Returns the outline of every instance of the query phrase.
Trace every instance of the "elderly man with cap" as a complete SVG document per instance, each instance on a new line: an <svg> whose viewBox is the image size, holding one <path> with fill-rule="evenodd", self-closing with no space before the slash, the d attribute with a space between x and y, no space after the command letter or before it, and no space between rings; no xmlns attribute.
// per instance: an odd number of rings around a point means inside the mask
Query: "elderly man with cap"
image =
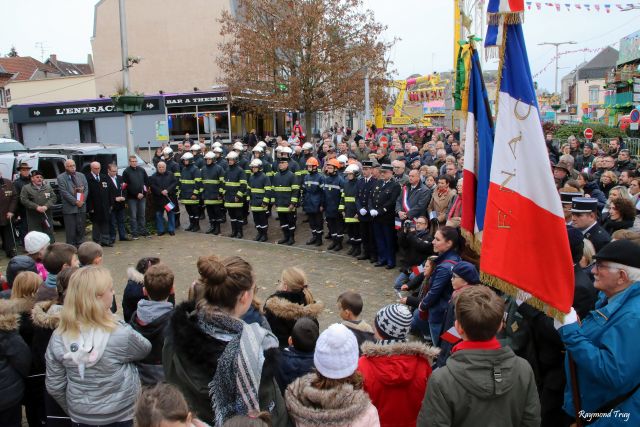
<svg viewBox="0 0 640 427"><path fill-rule="evenodd" d="M3 177L0 171L0 236L2 239L2 247L9 259L17 254L17 251L14 232L12 222L16 212L18 197L14 184L10 180Z"/></svg>
<svg viewBox="0 0 640 427"><path fill-rule="evenodd" d="M555 183L557 188L562 188L568 179L569 179L571 170L572 169L569 164L564 161L559 161L557 164L553 165L553 174Z"/></svg>
<svg viewBox="0 0 640 427"><path fill-rule="evenodd" d="M585 238L590 240L597 252L605 245L611 241L611 236L598 224L597 217L597 200L592 198L584 197L574 197L572 200L572 225L582 231Z"/></svg>
<svg viewBox="0 0 640 427"><path fill-rule="evenodd" d="M20 200L21 191L23 187L31 182L30 175L30 170L33 168L26 162L21 162L17 168L18 176L13 183L14 184L18 200L15 214L16 218L15 223L18 232L20 244L23 244L24 238L28 232L28 225L26 215L26 209Z"/></svg>
<svg viewBox="0 0 640 427"><path fill-rule="evenodd" d="M372 192L367 209L373 220L373 227L378 255L378 262L374 265L377 267L384 267L387 269L394 269L396 264L395 255L394 226L395 204L401 190L400 185L393 178L393 167L389 164L383 164L381 168L381 180L378 181Z"/></svg>
<svg viewBox="0 0 640 427"><path fill-rule="evenodd" d="M52 243L55 242L53 231L53 220L49 211L55 203L57 198L51 186L44 181L42 173L36 169L31 172L31 182L23 187L20 195L21 203L25 206L27 214L28 227L30 231L39 231L48 234Z"/></svg>
<svg viewBox="0 0 640 427"><path fill-rule="evenodd" d="M609 243L597 252L593 272L595 276L595 288L599 290L599 298L594 309L578 322L576 311L572 308L562 321L553 321L567 350L566 375L570 378L569 356L575 364L575 383L569 381L565 389L564 409L567 414L578 415L583 422L595 421L593 425L604 426L622 425L631 419L634 426L638 421L633 419L640 414L640 341L637 337L637 332L640 327L640 245L627 240L620 240ZM577 403L572 386L578 386L580 398Z"/></svg>

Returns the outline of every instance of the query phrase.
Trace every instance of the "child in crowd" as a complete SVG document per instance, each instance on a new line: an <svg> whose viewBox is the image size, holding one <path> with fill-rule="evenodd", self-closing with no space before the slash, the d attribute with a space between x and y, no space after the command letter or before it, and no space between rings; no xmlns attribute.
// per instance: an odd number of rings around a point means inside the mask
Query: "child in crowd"
<svg viewBox="0 0 640 427"><path fill-rule="evenodd" d="M223 427L270 427L272 426L270 414L266 410L258 413L250 415L239 415L232 418L227 421L223 424Z"/></svg>
<svg viewBox="0 0 640 427"><path fill-rule="evenodd" d="M363 301L362 297L359 293L352 291L347 291L338 296L337 304L338 302L339 315L342 320L342 324L351 330L356 337L360 350L364 342L375 342L373 328L367 323L359 318L363 308Z"/></svg>
<svg viewBox="0 0 640 427"><path fill-rule="evenodd" d="M96 243L92 241L86 241L79 245L78 250L78 258L81 266L98 265L102 265L103 257L103 250L101 245Z"/></svg>
<svg viewBox="0 0 640 427"><path fill-rule="evenodd" d="M453 267L451 280L453 291L447 310L444 317L443 324L440 334L441 340L439 346L441 350L436 361L435 367L438 368L444 366L451 352L453 346L462 340L457 333L454 326L455 320L455 299L464 290L472 286L480 284L480 279L479 274L474 265L466 261L461 261Z"/></svg>
<svg viewBox="0 0 640 427"><path fill-rule="evenodd" d="M134 406L140 390L139 376L133 363L146 357L151 349L151 343L127 325L118 321L109 310L113 299L113 282L109 271L102 267L90 266L79 269L71 277L60 318L60 323L50 340L46 355L46 387L48 392L69 415L73 423L93 425L108 425L115 422L122 427L133 427Z"/></svg>
<svg viewBox="0 0 640 427"><path fill-rule="evenodd" d="M278 378L278 382L283 393L286 389L288 385L296 379L311 372L314 366L313 361L315 347L319 334L319 326L317 320L308 317L304 317L297 320L293 328L292 333L288 340L289 346L282 351L280 363L280 370Z"/></svg>
<svg viewBox="0 0 640 427"><path fill-rule="evenodd" d="M125 322L130 322L131 318L137 307L139 301L143 299L147 299L144 289L144 275L150 266L160 263L160 259L156 257L144 257L138 261L135 268L131 267L127 269L128 280L123 295L122 304L123 314ZM172 288L168 301L174 305L175 305L175 295Z"/></svg>
<svg viewBox="0 0 640 427"><path fill-rule="evenodd" d="M45 248L50 244L50 239L48 235L44 233L36 231L32 231L27 233L24 239L24 247L29 256L35 261L37 270L43 281L47 279L47 272L42 262L44 255Z"/></svg>
<svg viewBox="0 0 640 427"><path fill-rule="evenodd" d="M165 381L162 363L162 351L166 334L166 330L174 305L167 301L173 289L174 275L170 268L163 264L151 265L144 276L144 290L149 299L142 299L138 301L137 309L133 314L130 323L133 328L152 343L152 349L148 356L137 363L141 381L143 385L151 385Z"/></svg>
<svg viewBox="0 0 640 427"><path fill-rule="evenodd" d="M419 342L406 342L413 316L409 308L403 304L391 304L379 310L375 318L375 331L376 343L367 342L363 346L358 368L364 379L364 387L378 411L381 426L412 427L416 425L416 421L422 401L415 396L424 396L428 379L432 372L431 366L439 350Z"/></svg>
<svg viewBox="0 0 640 427"><path fill-rule="evenodd" d="M356 338L348 328L341 324L334 324L321 333L315 347L314 362L317 371L297 379L289 385L285 393L285 401L290 416L297 426L326 426L376 427L380 425L377 411L363 387L362 375L357 371L359 350Z"/></svg>
<svg viewBox="0 0 640 427"><path fill-rule="evenodd" d="M43 260L43 264L48 273L47 278L39 288L36 294L36 302L47 301L54 301L58 299L57 279L57 275L63 270L70 267L79 267L79 263L76 246L64 243L53 243L46 248Z"/></svg>
<svg viewBox="0 0 640 427"><path fill-rule="evenodd" d="M175 427L206 427L206 425L193 416L183 395L174 385L164 383L160 383L152 387L144 388L138 399L135 410L135 422L138 427L158 427L168 425Z"/></svg>
<svg viewBox="0 0 640 427"><path fill-rule="evenodd" d="M22 271L31 271L36 273L38 272L35 261L30 257L26 255L19 255L10 259L6 271L6 286L3 286L0 296L1 299L9 299L11 296L11 291L15 277Z"/></svg>
<svg viewBox="0 0 640 427"><path fill-rule="evenodd" d="M287 347L288 343L288 339L295 323L300 317L309 317L317 319L324 308L324 304L320 302L315 302L312 294L309 289L307 277L302 269L295 267L289 267L284 270L278 283L277 290L274 294L267 298L264 305L265 315L273 333L277 336L279 343L281 349Z"/></svg>
<svg viewBox="0 0 640 427"><path fill-rule="evenodd" d="M502 347L495 336L502 324L504 312L504 301L489 288L482 286L474 286L460 293L455 301L456 329L463 341L455 346L445 366L434 371L429 381L418 419L419 426L523 426L538 427L540 423L540 404L532 368L525 360L515 355L509 347Z"/></svg>

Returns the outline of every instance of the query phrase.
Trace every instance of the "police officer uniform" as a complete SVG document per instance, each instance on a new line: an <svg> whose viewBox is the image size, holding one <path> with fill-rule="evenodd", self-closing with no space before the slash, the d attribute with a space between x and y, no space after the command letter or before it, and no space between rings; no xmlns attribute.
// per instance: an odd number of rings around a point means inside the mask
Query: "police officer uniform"
<svg viewBox="0 0 640 427"><path fill-rule="evenodd" d="M373 229L375 237L378 254L378 261L375 266L380 267L385 266L386 269L390 269L395 268L396 263L395 256L395 232L394 227L395 205L396 201L400 194L401 189L399 184L392 178L387 181L379 180L374 188L369 201L368 210L373 218ZM391 164L385 164L380 168L384 171L393 171Z"/></svg>
<svg viewBox="0 0 640 427"><path fill-rule="evenodd" d="M377 250L372 227L372 218L369 213L369 200L378 180L371 176L368 178L362 177L357 183L356 208L358 212L359 227L360 231L360 236L362 243L362 254L356 258L362 260L370 259L372 263L377 262ZM363 168L368 168L377 167L377 161L374 166L374 161L366 160L362 162Z"/></svg>
<svg viewBox="0 0 640 427"><path fill-rule="evenodd" d="M597 253L608 243L611 241L611 237L596 221L590 226L581 230L585 238L589 240L593 245ZM572 206L571 213L589 213L593 212L597 216L597 199L582 197L574 197L572 200Z"/></svg>

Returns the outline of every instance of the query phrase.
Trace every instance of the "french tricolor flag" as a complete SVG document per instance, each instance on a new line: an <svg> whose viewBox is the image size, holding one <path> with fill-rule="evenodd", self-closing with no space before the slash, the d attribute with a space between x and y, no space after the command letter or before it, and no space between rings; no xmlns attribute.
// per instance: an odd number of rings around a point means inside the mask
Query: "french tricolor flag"
<svg viewBox="0 0 640 427"><path fill-rule="evenodd" d="M472 249L478 253L480 249L481 233L484 228L485 213L487 201L493 148L494 129L488 97L483 78L477 51L472 48L471 69L469 73L469 87L468 110L466 124L465 153L463 175L464 187L462 209L461 226L464 236Z"/></svg>
<svg viewBox="0 0 640 427"><path fill-rule="evenodd" d="M549 165L521 24L505 25L506 39L497 106L497 113L490 181L482 242L482 252L480 268L483 282L514 295L520 290L528 292L534 296L533 305L557 317L569 311L573 301L574 283L573 267L561 204Z"/></svg>
<svg viewBox="0 0 640 427"><path fill-rule="evenodd" d="M524 6L525 0L496 0L497 5L498 3L498 8L497 12L520 12L524 11ZM494 1L490 1L490 5L491 3Z"/></svg>

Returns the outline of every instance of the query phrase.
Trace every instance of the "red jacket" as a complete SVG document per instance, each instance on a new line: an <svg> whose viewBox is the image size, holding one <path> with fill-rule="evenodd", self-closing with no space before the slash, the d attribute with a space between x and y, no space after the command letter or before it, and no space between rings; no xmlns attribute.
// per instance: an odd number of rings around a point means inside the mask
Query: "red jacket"
<svg viewBox="0 0 640 427"><path fill-rule="evenodd" d="M432 371L431 366L438 353L438 349L416 342L406 343L396 343L384 345L366 342L362 346L362 355L359 361L359 370L364 378L364 389L369 395L373 404L377 408L381 426L394 427L415 427L418 414L420 410L425 392L428 379Z"/></svg>

